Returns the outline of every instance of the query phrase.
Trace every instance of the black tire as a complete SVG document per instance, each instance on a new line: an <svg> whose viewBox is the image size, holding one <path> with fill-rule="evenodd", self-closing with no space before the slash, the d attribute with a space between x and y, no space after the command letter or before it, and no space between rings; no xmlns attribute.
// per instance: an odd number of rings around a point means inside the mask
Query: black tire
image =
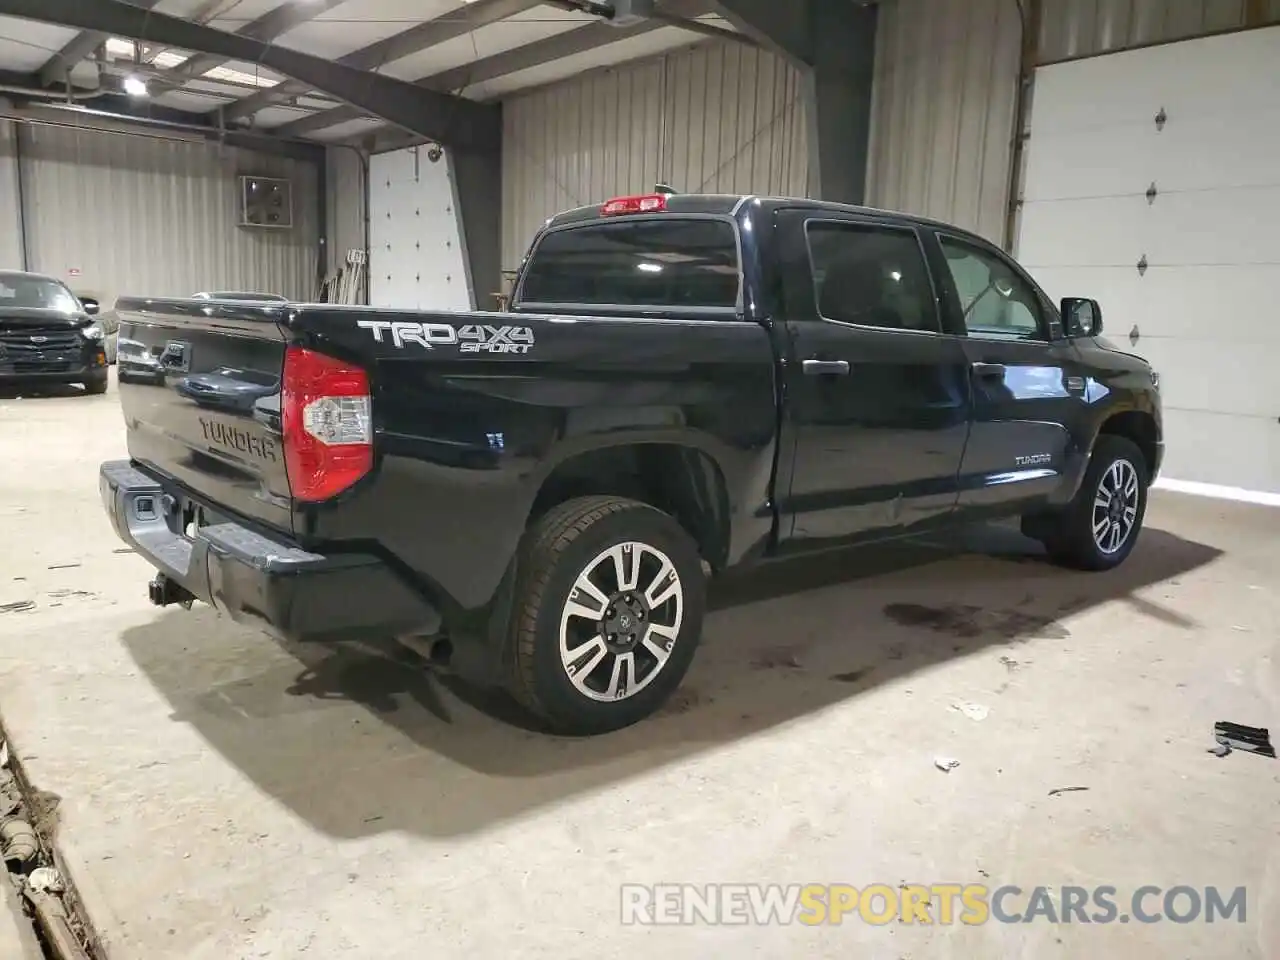
<svg viewBox="0 0 1280 960"><path fill-rule="evenodd" d="M566 735L597 735L627 727L653 714L679 686L692 661L700 637L705 607L706 583L697 546L687 532L670 516L642 502L615 497L591 496L570 500L550 510L527 531L520 547L519 571L512 617L512 668L509 687L518 701L540 719L551 732ZM679 579L682 616L666 661L640 690L615 701L593 699L574 685L561 655L561 621L578 579L605 551L624 543L637 543L665 555ZM608 654L580 680L589 685L599 677L602 665L611 683L614 654ZM639 659L652 657L636 648L631 677L641 681ZM655 607L651 614L655 619L664 608ZM574 622L588 627L591 622L584 619Z"/></svg>
<svg viewBox="0 0 1280 960"><path fill-rule="evenodd" d="M1026 519L1024 528L1042 540L1051 559L1058 564L1080 570L1101 571L1113 569L1125 561L1136 545L1145 517L1149 479L1146 462L1139 448L1131 440L1113 435L1102 435L1097 440L1084 478L1074 500L1060 514ZM1105 479L1109 484L1113 468L1123 472L1125 467L1115 467L1125 463L1137 479L1136 512L1131 527L1120 544L1115 549L1103 549L1095 535L1095 506Z"/></svg>
<svg viewBox="0 0 1280 960"><path fill-rule="evenodd" d="M105 394L108 389L108 379L105 377L99 380L92 380L84 382L84 388L86 393L92 395L98 395Z"/></svg>

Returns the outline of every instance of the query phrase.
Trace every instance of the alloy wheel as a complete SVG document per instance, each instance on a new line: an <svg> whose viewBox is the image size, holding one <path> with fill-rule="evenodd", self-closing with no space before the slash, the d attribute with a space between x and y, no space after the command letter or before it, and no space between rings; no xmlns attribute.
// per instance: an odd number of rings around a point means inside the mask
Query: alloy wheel
<svg viewBox="0 0 1280 960"><path fill-rule="evenodd" d="M1101 476L1092 510L1092 533L1095 545L1104 555L1111 556L1118 552L1133 534L1140 504L1140 483L1137 469L1127 460L1117 458Z"/></svg>
<svg viewBox="0 0 1280 960"><path fill-rule="evenodd" d="M578 575L562 613L559 632L561 662L569 680L580 693L594 701L613 702L630 698L648 686L666 667L680 632L684 611L684 587L674 564L666 554L651 545L632 541L615 545L597 555Z"/></svg>

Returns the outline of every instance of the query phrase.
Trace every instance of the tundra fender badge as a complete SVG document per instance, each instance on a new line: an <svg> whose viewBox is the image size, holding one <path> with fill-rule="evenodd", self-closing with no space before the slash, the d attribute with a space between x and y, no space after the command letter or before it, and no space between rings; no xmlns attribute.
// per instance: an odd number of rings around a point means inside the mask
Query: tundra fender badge
<svg viewBox="0 0 1280 960"><path fill-rule="evenodd" d="M1015 464L1020 467L1025 467L1051 464L1052 460L1051 454L1045 453L1015 457Z"/></svg>

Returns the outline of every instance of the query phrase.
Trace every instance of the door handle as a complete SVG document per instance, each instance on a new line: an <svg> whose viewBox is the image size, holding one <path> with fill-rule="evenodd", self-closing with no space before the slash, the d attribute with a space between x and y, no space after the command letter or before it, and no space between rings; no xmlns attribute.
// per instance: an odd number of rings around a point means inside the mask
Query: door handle
<svg viewBox="0 0 1280 960"><path fill-rule="evenodd" d="M805 375L813 376L836 375L848 375L850 371L850 365L848 361L827 361L810 359L803 361L802 368Z"/></svg>
<svg viewBox="0 0 1280 960"><path fill-rule="evenodd" d="M1006 366L1000 363L976 362L970 365L974 376L983 379L998 379L1003 377L1006 371Z"/></svg>

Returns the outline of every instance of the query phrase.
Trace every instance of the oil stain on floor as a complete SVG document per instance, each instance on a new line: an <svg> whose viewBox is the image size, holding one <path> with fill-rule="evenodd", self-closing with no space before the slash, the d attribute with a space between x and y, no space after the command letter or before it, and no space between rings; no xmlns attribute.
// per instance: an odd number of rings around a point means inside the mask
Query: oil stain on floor
<svg viewBox="0 0 1280 960"><path fill-rule="evenodd" d="M973 605L955 604L938 607L907 603L892 603L882 608L886 617L901 626L913 628L923 628L965 639L989 636L1008 641L1037 638L1048 639L1066 639L1071 633L1055 618L1036 614L1020 609L991 610Z"/></svg>

